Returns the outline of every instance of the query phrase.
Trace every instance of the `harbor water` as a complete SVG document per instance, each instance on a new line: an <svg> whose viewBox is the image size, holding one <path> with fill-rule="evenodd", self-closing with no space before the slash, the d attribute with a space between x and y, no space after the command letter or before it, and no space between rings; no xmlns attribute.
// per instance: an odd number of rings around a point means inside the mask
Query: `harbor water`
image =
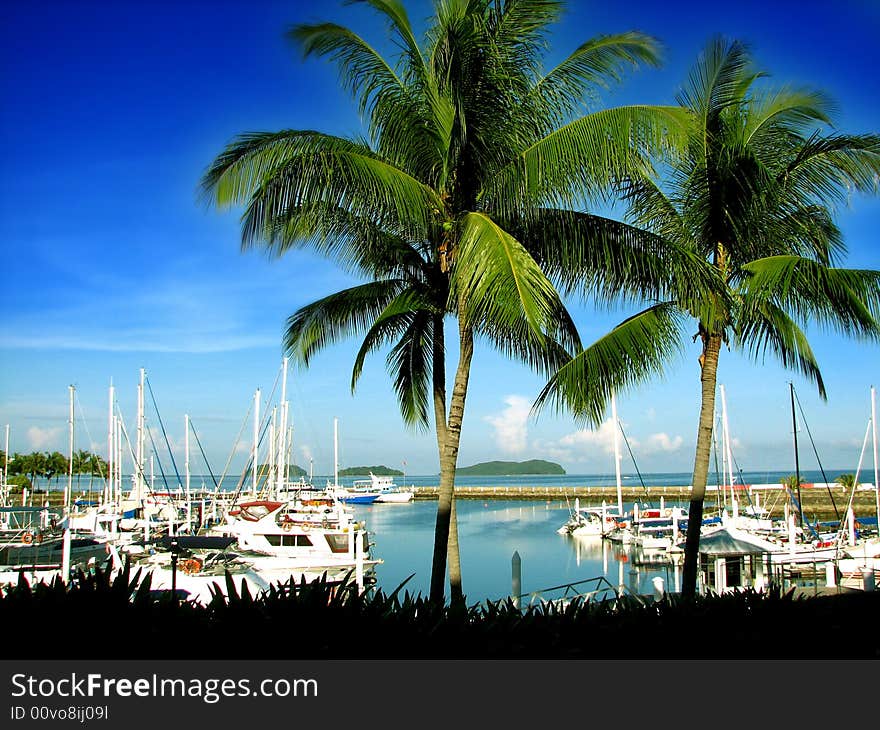
<svg viewBox="0 0 880 730"><path fill-rule="evenodd" d="M513 558L516 553L520 559L521 594L540 594L523 598L520 603L560 597L564 590L558 587L574 584L577 593L602 586L623 586L634 592L649 594L654 590L656 576L672 591L680 579L678 566L668 562L658 562L639 550L597 537L575 537L557 534L556 530L569 518L569 507L564 501L496 500L457 500L456 505L462 572L462 585L469 604L506 599L511 596L513 584ZM374 545L374 555L384 560L376 570L378 586L387 595L407 580L402 591L428 596L437 505L433 500L417 501L403 504L354 505L357 518L366 520ZM587 583L602 578L608 580Z"/></svg>

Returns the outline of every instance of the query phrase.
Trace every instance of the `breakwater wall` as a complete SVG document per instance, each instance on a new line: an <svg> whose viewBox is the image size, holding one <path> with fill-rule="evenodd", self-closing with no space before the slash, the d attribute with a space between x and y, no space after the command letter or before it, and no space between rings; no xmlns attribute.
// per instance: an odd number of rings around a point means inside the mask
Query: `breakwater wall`
<svg viewBox="0 0 880 730"><path fill-rule="evenodd" d="M617 488L613 486L563 486L541 487L515 486L455 486L456 499L489 499L565 501L579 499L584 505L617 504ZM851 494L839 485L813 484L801 487L801 500L805 513L812 519L834 519L845 513ZM737 500L741 507L751 504L762 506L777 516L781 514L788 499L787 491L779 485L736 485ZM649 486L645 488L624 487L620 490L623 502L644 501L657 503L661 500L672 503L690 501L691 486ZM853 512L858 517L875 517L877 511L875 490L871 487L857 490L852 497ZM730 488L723 491L712 485L707 487L703 509L730 504ZM423 500L438 499L439 486L412 487L415 499Z"/></svg>

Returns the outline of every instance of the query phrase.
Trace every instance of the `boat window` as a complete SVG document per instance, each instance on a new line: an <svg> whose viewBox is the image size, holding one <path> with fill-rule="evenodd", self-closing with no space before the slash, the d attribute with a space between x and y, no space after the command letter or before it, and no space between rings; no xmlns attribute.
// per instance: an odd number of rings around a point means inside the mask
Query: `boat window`
<svg viewBox="0 0 880 730"><path fill-rule="evenodd" d="M308 547L314 545L308 536L299 534L286 534L282 535L278 534L266 534L265 537L271 546L278 547Z"/></svg>

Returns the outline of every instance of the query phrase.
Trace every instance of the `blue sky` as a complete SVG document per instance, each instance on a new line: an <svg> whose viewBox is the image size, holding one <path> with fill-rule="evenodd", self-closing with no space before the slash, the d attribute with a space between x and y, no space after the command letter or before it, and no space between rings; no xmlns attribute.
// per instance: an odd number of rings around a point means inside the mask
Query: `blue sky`
<svg viewBox="0 0 880 730"><path fill-rule="evenodd" d="M145 368L158 410L148 401L147 419L156 433L157 462L170 471L159 418L181 469L185 413L190 415L213 472L241 472L252 429L247 417L256 388L269 395L281 365L281 334L287 315L315 299L355 282L329 263L300 251L275 262L239 248L238 213L208 209L197 199L197 182L208 164L234 136L245 131L306 128L347 135L362 131L354 106L338 87L335 68L321 59L304 62L282 36L289 24L326 20L342 21L382 46L385 36L367 8L351 5L239 0L9 2L0 6L0 135L0 239L3 249L0 427L10 425L10 451L68 450L68 385L76 386L75 444L106 454L107 391L112 380L128 427L133 430L139 368ZM599 103L670 103L707 38L718 33L750 42L757 61L778 82L822 88L839 103L838 128L851 133L880 130L880 81L875 69L880 10L873 0L842 0L832 7L821 2L654 3L635 0L621 4L575 2L552 37L548 66L591 35L637 29L655 35L666 46L663 68L640 70ZM799 434L802 469L856 470L870 411L870 387L880 385L880 348L815 331L813 341L830 397L823 403L806 381L769 363L757 364L725 351L718 381L724 384L735 459L743 470L794 470L788 383L793 381L811 432ZM321 353L309 371L290 368L289 383L296 461L322 475L333 471L333 420L338 417L340 466L382 463L418 475L438 472L434 434L409 432L401 424L382 356L369 362L354 396L348 384L356 345L352 340ZM548 458L572 473L613 473L608 427L591 432L565 414L528 418L529 405L544 383L528 370L487 349L477 350L463 431L460 465L491 459ZM661 379L619 398L618 410L641 472L691 470L699 399L696 350L689 350ZM879 268L880 201L857 196L837 215L850 250L849 267ZM572 303L583 341L591 341L623 316ZM430 14L429 2L406 2L415 24ZM207 470L193 445L193 471Z"/></svg>

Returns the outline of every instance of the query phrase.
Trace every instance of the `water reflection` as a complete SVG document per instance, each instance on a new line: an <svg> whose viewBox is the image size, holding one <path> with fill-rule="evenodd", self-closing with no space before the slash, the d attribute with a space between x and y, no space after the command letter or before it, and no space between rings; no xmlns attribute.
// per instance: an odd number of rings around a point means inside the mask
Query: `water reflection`
<svg viewBox="0 0 880 730"><path fill-rule="evenodd" d="M521 561L521 591L526 593L603 576L614 586L624 586L641 594L652 594L656 587L653 579L660 578L668 589L680 590L680 566L634 548L594 537L575 537L557 534L556 530L569 517L569 508L564 501L484 500L458 500L457 505L463 586L469 603L505 599L511 594L513 554L517 552ZM377 568L379 587L388 594L412 575L404 589L412 594L428 595L437 505L436 501L417 501L406 504L376 504L355 506L356 517L365 520L373 536L375 554L385 562Z"/></svg>

